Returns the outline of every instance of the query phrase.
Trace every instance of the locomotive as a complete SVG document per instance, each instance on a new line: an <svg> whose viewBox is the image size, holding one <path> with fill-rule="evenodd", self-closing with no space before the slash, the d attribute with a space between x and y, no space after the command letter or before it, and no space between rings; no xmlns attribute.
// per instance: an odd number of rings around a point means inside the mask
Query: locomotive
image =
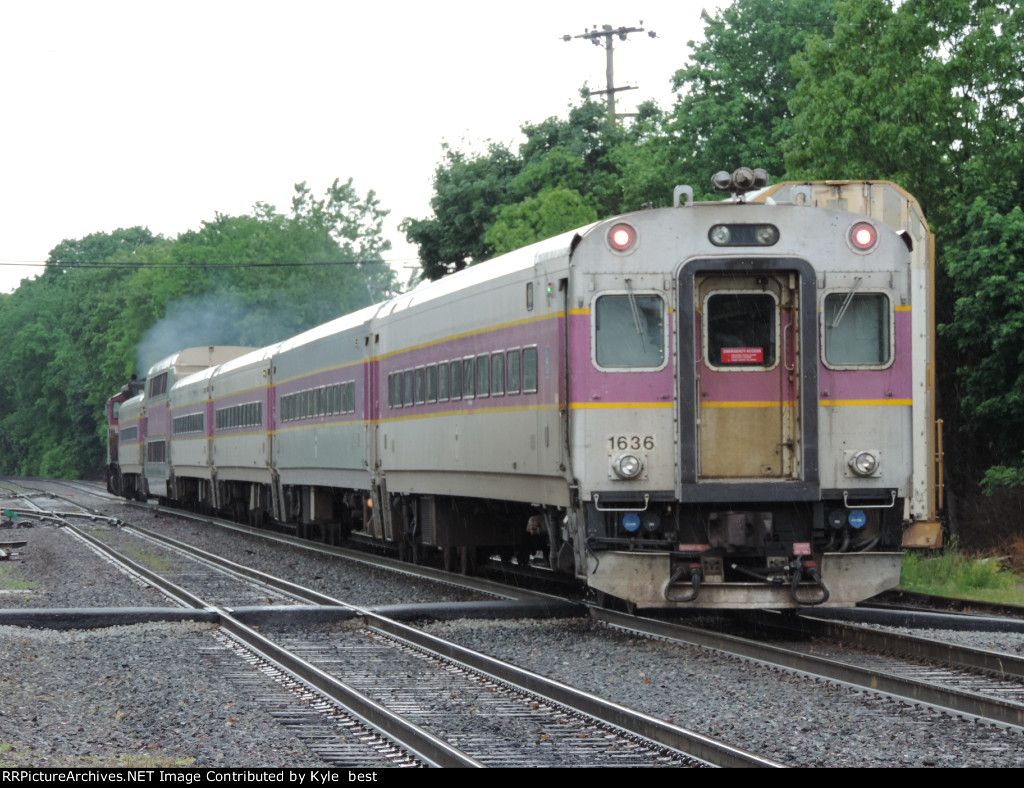
<svg viewBox="0 0 1024 788"><path fill-rule="evenodd" d="M126 389L109 401L109 489L127 497L156 498L337 544L353 533L395 547L408 561L436 560L467 573L489 555L525 562L542 546L551 568L583 579L599 600L619 599L636 608L794 608L807 605L848 606L899 583L901 544L941 544L934 393L933 238L916 200L894 183L838 181L766 184L766 176L743 169L715 176L727 199L695 203L690 187L677 187L673 206L614 217L481 263L266 348L190 348L152 366L141 393Z"/></svg>

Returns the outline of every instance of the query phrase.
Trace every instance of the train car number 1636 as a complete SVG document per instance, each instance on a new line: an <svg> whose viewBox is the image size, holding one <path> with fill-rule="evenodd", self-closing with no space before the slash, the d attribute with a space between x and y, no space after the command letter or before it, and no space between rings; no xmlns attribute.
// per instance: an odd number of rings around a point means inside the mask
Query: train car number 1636
<svg viewBox="0 0 1024 788"><path fill-rule="evenodd" d="M608 437L610 451L621 451L630 449L635 450L645 450L649 451L655 449L655 439L653 435L613 435Z"/></svg>

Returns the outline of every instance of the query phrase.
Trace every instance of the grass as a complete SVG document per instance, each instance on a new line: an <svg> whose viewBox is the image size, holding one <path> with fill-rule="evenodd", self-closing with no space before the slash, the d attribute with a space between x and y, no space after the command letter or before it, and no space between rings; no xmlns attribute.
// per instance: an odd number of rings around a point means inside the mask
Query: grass
<svg viewBox="0 0 1024 788"><path fill-rule="evenodd" d="M995 559L985 560L981 557L964 553L953 543L940 555L927 555L915 552L904 553L900 589L920 593L1004 604L1024 605L1024 579L1016 574L1002 562Z"/></svg>
<svg viewBox="0 0 1024 788"><path fill-rule="evenodd" d="M30 590L35 588L36 584L25 579L20 566L16 564L6 563L0 563L0 590L14 591L25 590Z"/></svg>
<svg viewBox="0 0 1024 788"><path fill-rule="evenodd" d="M124 553L131 559L155 572L162 573L174 571L179 568L179 563L175 559L162 554L155 553L148 550L144 547L138 548L129 547L124 549Z"/></svg>

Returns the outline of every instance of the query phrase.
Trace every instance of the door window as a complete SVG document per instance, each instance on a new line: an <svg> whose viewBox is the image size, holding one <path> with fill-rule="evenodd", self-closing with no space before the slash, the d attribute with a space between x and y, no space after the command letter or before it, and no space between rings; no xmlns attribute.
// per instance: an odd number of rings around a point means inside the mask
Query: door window
<svg viewBox="0 0 1024 788"><path fill-rule="evenodd" d="M769 293L720 292L708 296L705 307L706 341L706 363L711 367L740 368L769 368L775 364L776 350L777 302L773 295Z"/></svg>

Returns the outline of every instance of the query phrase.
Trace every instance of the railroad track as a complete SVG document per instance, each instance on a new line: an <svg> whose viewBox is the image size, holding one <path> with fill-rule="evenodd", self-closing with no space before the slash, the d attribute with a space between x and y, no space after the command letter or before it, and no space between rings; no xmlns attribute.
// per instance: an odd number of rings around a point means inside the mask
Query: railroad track
<svg viewBox="0 0 1024 788"><path fill-rule="evenodd" d="M822 678L957 715L1024 730L1024 658L870 628L821 620L807 614L795 621L787 621L787 617L768 612L744 614L743 619L778 633L826 638L834 645L827 649L819 640L782 645L677 623L594 609L590 615L607 625L760 662L801 674Z"/></svg>
<svg viewBox="0 0 1024 788"><path fill-rule="evenodd" d="M128 528L117 529L117 538L102 538L72 523L77 513L66 509L46 516L64 520L63 528L165 593L175 603L217 617L222 643L205 656L224 666L228 650L243 655L250 669L230 674L229 680L251 682L272 677L277 689L267 696L283 720L317 743L316 751L329 761L351 765L353 740L370 742L370 765L384 758L393 765L472 766L572 765L609 766L778 766L774 762L608 702L430 636L385 617L257 573L243 571L201 551ZM355 623L344 625L351 645L313 640L303 631L293 629L273 640L254 630L228 608L249 602L251 591L226 590L225 583L240 587L254 584L256 595L280 594L282 604L304 602L332 608ZM356 733L324 743L324 715L344 720L333 725ZM122 550L142 542L147 546L144 562L128 557ZM281 688L291 688L296 700L281 703ZM202 596L174 581L183 581L202 590ZM339 662L347 666L343 680L336 675ZM496 719L508 724L509 730L501 730ZM206 565L201 574L194 565Z"/></svg>
<svg viewBox="0 0 1024 788"><path fill-rule="evenodd" d="M791 641L787 648L681 626L676 622L657 622L655 626L642 619L593 609L590 616L612 626L679 643L690 643L713 652L734 655L795 673L862 689L897 700L1021 731L1021 672L1011 664L1018 658L954 646L927 639L893 635L889 632L800 617L801 631L784 634ZM376 648L382 636L367 619L358 634ZM316 648L307 654L313 664L322 659L329 663L337 657ZM475 582L471 579L433 571L455 583ZM506 598L523 594L521 589L504 589ZM821 641L826 638L843 646L823 646ZM331 601L310 600L310 604L329 606ZM763 618L781 621L784 617L767 613ZM401 565L404 571L420 572L420 568ZM266 533L235 526L266 538ZM294 634L282 629L282 638ZM502 587L489 587L499 595ZM978 619L972 619L972 625L978 626Z"/></svg>

